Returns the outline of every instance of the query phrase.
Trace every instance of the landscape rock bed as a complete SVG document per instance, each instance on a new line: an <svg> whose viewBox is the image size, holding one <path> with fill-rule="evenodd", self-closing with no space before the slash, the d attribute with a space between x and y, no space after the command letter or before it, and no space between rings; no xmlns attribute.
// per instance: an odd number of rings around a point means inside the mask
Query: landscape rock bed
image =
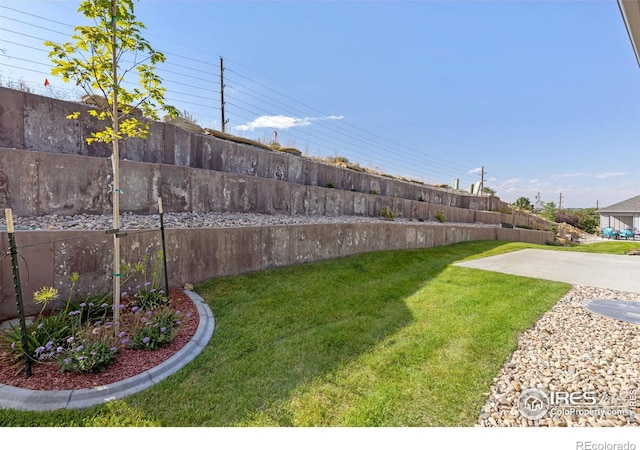
<svg viewBox="0 0 640 450"><path fill-rule="evenodd" d="M342 223L423 223L431 225L450 226L457 225L452 222L441 223L435 220L426 220L422 222L398 217L392 221L379 217L349 216L291 216L287 214L224 213L209 213L186 212L182 213L165 213L163 218L165 228L206 228L229 227L252 227L261 226ZM71 216L51 214L43 216L25 217L13 216L15 231L58 230L107 230L112 228L113 215L101 215L79 214ZM160 228L160 216L124 213L120 215L120 228L124 230L133 230L155 228ZM459 225L496 228L500 225L478 223L465 223ZM4 216L0 218L0 230L6 230L6 223Z"/></svg>
<svg viewBox="0 0 640 450"><path fill-rule="evenodd" d="M264 226L310 224L351 223L423 223L431 225L451 226L456 224L452 222L424 221L411 220L398 217L392 221L379 217L349 216L345 215L337 216L317 216L276 214L272 215L251 213L209 213L186 212L182 213L165 213L163 219L165 228L196 228ZM53 215L19 217L14 215L14 224L16 231L53 230L107 230L112 228L112 215L91 215L87 214L73 215ZM121 229L147 229L160 227L160 220L159 215L144 215L125 213L120 216ZM482 227L499 227L499 225L477 223L471 224L465 223L459 225ZM3 216L0 220L0 230L6 230L6 223Z"/></svg>
<svg viewBox="0 0 640 450"><path fill-rule="evenodd" d="M576 286L566 295L531 328L519 337L517 348L494 379L486 402L480 413L477 425L486 427L509 426L541 426L546 427L561 426L639 426L640 410L636 399L640 380L640 326L594 314L582 306L586 300L611 298L640 303L640 294L583 286ZM530 388L537 388L547 391L589 394L596 397L598 406L625 407L632 413L628 416L590 414L548 415L536 420L527 419L519 412L518 403L521 392Z"/></svg>

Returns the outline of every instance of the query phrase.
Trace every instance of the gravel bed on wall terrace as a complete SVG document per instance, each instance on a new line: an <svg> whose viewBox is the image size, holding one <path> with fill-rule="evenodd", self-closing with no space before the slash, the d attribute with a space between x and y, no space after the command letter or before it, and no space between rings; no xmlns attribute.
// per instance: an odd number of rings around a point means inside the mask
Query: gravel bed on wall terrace
<svg viewBox="0 0 640 450"><path fill-rule="evenodd" d="M486 403L480 412L477 426L494 427L500 426L523 427L540 426L544 427L591 426L638 426L640 419L640 410L636 400L640 374L640 325L609 318L590 312L581 305L592 299L615 299L640 303L640 294L624 292L586 286L574 286L572 290L528 330L519 337L517 347L493 381ZM550 396L547 411L543 417L533 420L522 414L518 403L533 388L540 389ZM552 393L574 393L573 400L551 400Z"/></svg>
<svg viewBox="0 0 640 450"><path fill-rule="evenodd" d="M165 228L200 228L223 227L266 226L304 224L363 223L410 223L415 224L422 223L431 225L454 226L496 227L500 225L476 223L463 223L428 221L421 222L417 220L398 218L392 221L381 218L358 216L325 216L293 215L278 214L274 215L250 213L209 213L185 212L183 213L165 213L163 217ZM15 230L109 230L112 226L113 215L91 215L87 214L71 215L51 215L23 217L13 215ZM160 215L144 215L125 213L120 215L120 229L137 229L160 228ZM0 219L0 230L6 230L5 218Z"/></svg>

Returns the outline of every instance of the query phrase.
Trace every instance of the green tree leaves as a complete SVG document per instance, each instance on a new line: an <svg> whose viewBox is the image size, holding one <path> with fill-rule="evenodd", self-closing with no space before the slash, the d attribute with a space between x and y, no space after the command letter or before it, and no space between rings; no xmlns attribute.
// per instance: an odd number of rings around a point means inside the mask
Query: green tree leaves
<svg viewBox="0 0 640 450"><path fill-rule="evenodd" d="M523 196L520 196L515 202L511 203L511 205L510 206L514 208L528 211L533 212L534 209L530 199Z"/></svg>
<svg viewBox="0 0 640 450"><path fill-rule="evenodd" d="M107 143L132 137L145 138L149 131L148 119L159 120L158 110L162 110L174 118L178 115L177 109L166 104L164 98L166 89L162 87L160 77L155 74L156 65L167 60L163 54L153 49L142 35L145 26L135 18L133 0L116 0L117 14L112 17L112 0L83 0L78 9L92 24L75 27L72 42L58 43L48 41L44 43L50 50L49 57L53 64L52 74L59 76L66 82L73 82L85 91L96 107L88 112L94 117L113 125L115 119L113 109L114 97L117 96L119 129L117 134L112 126L106 126L103 130L92 133L87 142L99 141ZM74 113L67 118L78 119L81 113ZM131 89L123 88L124 83L136 85ZM114 36L112 26L114 18L116 22L116 30ZM134 113L140 113L145 118L138 118ZM116 63L115 72L113 65L114 55Z"/></svg>

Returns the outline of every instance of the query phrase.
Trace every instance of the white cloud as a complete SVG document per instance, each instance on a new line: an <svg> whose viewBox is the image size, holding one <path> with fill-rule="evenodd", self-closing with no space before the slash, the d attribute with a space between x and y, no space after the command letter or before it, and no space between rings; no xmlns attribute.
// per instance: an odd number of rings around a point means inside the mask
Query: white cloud
<svg viewBox="0 0 640 450"><path fill-rule="evenodd" d="M528 183L533 184L538 183L541 181L538 179L532 179L528 181L530 182Z"/></svg>
<svg viewBox="0 0 640 450"><path fill-rule="evenodd" d="M477 167L479 168L475 168L468 171L468 174L472 174L481 173L482 171L482 167Z"/></svg>
<svg viewBox="0 0 640 450"><path fill-rule="evenodd" d="M594 178L602 179L606 178L615 177L621 176L626 174L626 172L605 172L607 173L603 173L595 175L594 174Z"/></svg>
<svg viewBox="0 0 640 450"><path fill-rule="evenodd" d="M345 118L342 115L338 116L332 115L321 118L306 117L302 118L298 118L282 115L276 115L272 116L266 115L258 117L251 122L234 127L240 131L252 131L259 128L281 129L280 130L296 127L305 127L311 125L312 122L318 120L341 120Z"/></svg>
<svg viewBox="0 0 640 450"><path fill-rule="evenodd" d="M521 179L519 178L514 178L507 180L502 184L505 185L513 185L521 181Z"/></svg>
<svg viewBox="0 0 640 450"><path fill-rule="evenodd" d="M282 115L270 116L263 115L246 124L237 126L236 129L242 131L251 131L260 128L265 128L286 129L294 127L303 127L311 125L311 118L295 118Z"/></svg>
<svg viewBox="0 0 640 450"><path fill-rule="evenodd" d="M575 177L589 176L591 174L580 172L576 172L578 173L567 173L555 175L552 177L556 178Z"/></svg>

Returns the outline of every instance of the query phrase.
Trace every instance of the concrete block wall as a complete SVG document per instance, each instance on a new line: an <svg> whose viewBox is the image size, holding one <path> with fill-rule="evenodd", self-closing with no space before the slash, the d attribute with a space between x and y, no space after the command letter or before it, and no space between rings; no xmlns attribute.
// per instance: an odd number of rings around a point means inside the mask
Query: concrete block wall
<svg viewBox="0 0 640 450"><path fill-rule="evenodd" d="M325 215L332 216L349 215L379 217L381 208L388 207L398 216L418 220L434 220L440 212L448 222L498 224L505 223L537 229L547 228L544 222L525 214L484 211L402 198L311 186L239 174L163 164L122 161L120 169L122 194L120 200L121 211L142 214L157 214L158 197L162 197L165 212L251 212L267 214L312 215ZM111 177L111 161L103 158L9 149L0 149L0 178L4 175L5 183L0 182L0 209L12 207L15 216L36 216L48 214L70 215L81 214L112 214Z"/></svg>
<svg viewBox="0 0 640 450"><path fill-rule="evenodd" d="M523 214L502 212L507 205L494 197L479 197L331 166L295 156L207 136L191 134L170 124L151 123L151 136L146 141L130 140L123 145L121 169L121 211L148 214L156 213L159 195L166 211L235 212L284 213L294 215L348 215L377 216L386 205L401 217L416 219L414 223L304 225L274 227L167 230L171 285L319 260L369 251L429 247L473 240L512 240L539 243L554 239L552 233L532 230L465 226L464 223L509 224L544 229L547 223ZM111 148L103 144L87 145L84 139L100 125L85 116L76 121L65 120L66 115L87 107L0 87L0 209L12 207L15 216L36 216L46 214L107 214L111 212ZM23 273L29 273L22 286L28 314L39 310L30 300L34 291L48 284L65 292L71 271L81 272L80 290L110 289L111 240L104 232L56 231L17 232ZM158 232L130 233L121 246L124 260L135 262L159 248ZM0 321L16 315L10 260L6 258L0 265ZM417 220L433 220L438 212L446 217L447 224L422 223ZM8 253L6 233L0 233L0 253ZM337 188L325 188L329 181Z"/></svg>
<svg viewBox="0 0 640 450"><path fill-rule="evenodd" d="M213 278L346 256L371 251L426 248L473 240L492 240L521 241L541 244L554 238L551 232L490 227L452 226L421 223L390 223L366 223L194 229L169 229L165 231L170 286L180 286L187 282L198 282ZM33 292L44 286L53 286L60 290L61 298L67 298L70 273L75 272L82 274L75 292L95 292L99 290L110 290L112 281L111 272L113 250L111 237L100 231L16 231L16 243L19 249L23 297L27 314L37 314L40 308L32 302ZM124 261L134 263L142 260L144 255L152 255L161 248L160 230L130 233L121 240L121 254ZM10 260L6 258L0 264L0 321L16 317L17 313ZM0 233L0 255L9 251L7 233ZM143 280L133 280L133 285L140 284Z"/></svg>
<svg viewBox="0 0 640 450"><path fill-rule="evenodd" d="M197 168L282 181L309 186L324 187L330 182L339 190L367 193L374 191L380 195L411 200L423 199L428 203L482 211L497 211L507 209L507 204L495 197L479 197L460 191L439 188L346 169L285 153L270 151L259 147L203 135L189 133L171 124L151 122L149 137L145 140L131 139L121 143L121 158L136 162L160 163L174 166ZM83 113L78 120L67 120L66 116L77 111L85 112L91 108L82 104L58 100L33 94L0 87L0 147L67 155L89 156L104 158L111 156L111 145L96 143L88 145L85 140L94 131L101 129L103 124Z"/></svg>

